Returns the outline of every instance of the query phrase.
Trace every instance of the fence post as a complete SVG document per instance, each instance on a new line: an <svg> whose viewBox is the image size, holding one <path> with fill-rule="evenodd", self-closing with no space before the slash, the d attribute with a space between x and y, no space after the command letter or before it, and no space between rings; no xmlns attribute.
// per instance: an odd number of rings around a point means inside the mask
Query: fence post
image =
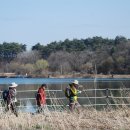
<svg viewBox="0 0 130 130"><path fill-rule="evenodd" d="M109 90L110 89L106 88L106 98L109 98Z"/></svg>
<svg viewBox="0 0 130 130"><path fill-rule="evenodd" d="M109 90L110 89L106 88L106 105L108 108L108 104L109 105L107 101L108 101L109 97Z"/></svg>

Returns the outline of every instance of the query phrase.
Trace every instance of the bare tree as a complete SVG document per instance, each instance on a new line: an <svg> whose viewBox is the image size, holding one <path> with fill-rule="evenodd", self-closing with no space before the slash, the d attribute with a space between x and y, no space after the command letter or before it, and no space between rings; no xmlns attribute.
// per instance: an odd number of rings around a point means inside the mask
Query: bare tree
<svg viewBox="0 0 130 130"><path fill-rule="evenodd" d="M28 64L26 63L34 64L39 58L40 60L40 56L41 57L39 52L37 51L26 51L28 52L23 52L18 54L17 59L16 57L15 62L18 62L24 64Z"/></svg>
<svg viewBox="0 0 130 130"><path fill-rule="evenodd" d="M53 53L49 56L48 61L50 66L49 67L51 71L57 71L63 74L67 73L71 71L72 71L71 68L69 61L70 55L71 54L65 51L58 51L60 52Z"/></svg>

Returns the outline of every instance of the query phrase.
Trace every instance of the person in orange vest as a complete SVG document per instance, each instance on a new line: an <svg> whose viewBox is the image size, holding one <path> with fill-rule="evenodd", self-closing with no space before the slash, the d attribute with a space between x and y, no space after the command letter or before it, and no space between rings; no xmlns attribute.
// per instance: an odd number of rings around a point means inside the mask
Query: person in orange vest
<svg viewBox="0 0 130 130"><path fill-rule="evenodd" d="M39 113L44 112L44 107L46 103L46 94L45 90L47 86L45 85L47 84L42 84L39 88L37 93L36 98L38 109L37 113L38 112Z"/></svg>

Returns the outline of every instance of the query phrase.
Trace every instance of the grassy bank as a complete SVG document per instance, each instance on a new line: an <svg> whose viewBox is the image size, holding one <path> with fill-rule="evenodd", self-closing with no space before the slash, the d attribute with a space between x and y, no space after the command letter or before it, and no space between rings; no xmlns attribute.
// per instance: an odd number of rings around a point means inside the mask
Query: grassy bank
<svg viewBox="0 0 130 130"><path fill-rule="evenodd" d="M129 130L130 126L130 109L128 108L123 108L115 110L112 109L110 110L96 111L96 110L92 108L90 109L82 109L77 112L71 113L66 111L62 112L50 112L48 111L44 113L46 114L39 114L23 113L19 113L19 117L15 117L14 115L9 113L3 114L1 112L0 119L0 129L3 130Z"/></svg>

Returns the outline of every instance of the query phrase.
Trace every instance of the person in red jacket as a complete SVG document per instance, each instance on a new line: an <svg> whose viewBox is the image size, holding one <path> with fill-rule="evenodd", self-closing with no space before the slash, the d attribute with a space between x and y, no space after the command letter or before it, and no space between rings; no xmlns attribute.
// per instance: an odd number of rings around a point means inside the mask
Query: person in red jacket
<svg viewBox="0 0 130 130"><path fill-rule="evenodd" d="M39 113L43 112L45 104L46 104L46 94L45 90L46 88L46 84L43 84L39 87L36 98L38 109L38 113Z"/></svg>

